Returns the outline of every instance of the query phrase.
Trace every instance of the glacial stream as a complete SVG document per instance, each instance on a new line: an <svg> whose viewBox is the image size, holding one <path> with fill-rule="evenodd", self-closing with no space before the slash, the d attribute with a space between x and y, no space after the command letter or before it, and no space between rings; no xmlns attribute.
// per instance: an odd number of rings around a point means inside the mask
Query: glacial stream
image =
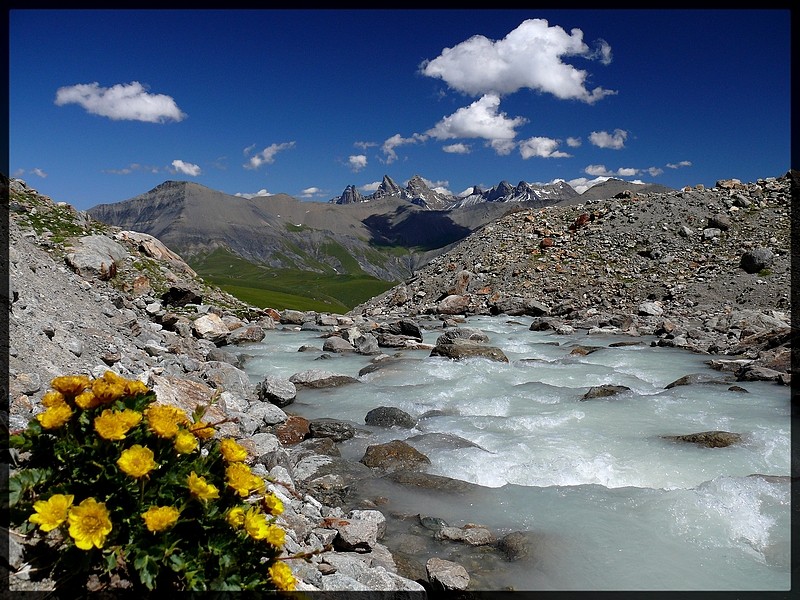
<svg viewBox="0 0 800 600"><path fill-rule="evenodd" d="M428 515L460 528L469 522L483 525L500 537L513 531L525 532L530 545L528 555L512 562L459 542L426 541L425 552L464 564L472 578L470 589L559 590L788 590L790 586L791 415L789 387L763 382L737 382L746 392L729 390L730 385L696 384L664 388L686 374L724 375L704 364L710 357L676 349L650 346L650 338L587 334L583 329L569 336L529 331L530 317L472 317L463 325L479 329L490 336L488 344L502 349L510 363L477 358L459 361L429 356L430 350L383 350L404 359L360 377L360 383L331 389L298 389L297 399L284 410L311 419L325 417L348 421L356 426L357 436L340 444L341 456L359 461L368 445L421 436L412 444L432 460L427 472L478 484L483 487L457 494L401 486L382 480L369 481L369 493L389 499L380 509L387 514ZM250 357L244 367L254 384L269 374L288 377L302 370L319 369L356 377L373 357L354 354L331 354L329 360L318 360L324 341L319 331L268 331L263 341L241 347ZM363 420L368 411L379 406L397 407L419 419L414 429L370 427ZM706 448L661 437L724 429L742 435L741 443L723 448ZM419 552L419 539L412 543L404 520L389 519L389 532L384 542L397 556ZM631 390L612 397L581 401L588 388L605 384L626 386ZM424 331L424 342L434 344L442 329ZM589 354L570 354L576 346L601 347ZM305 343L319 348L318 352L297 352ZM616 342L640 342L611 347Z"/></svg>

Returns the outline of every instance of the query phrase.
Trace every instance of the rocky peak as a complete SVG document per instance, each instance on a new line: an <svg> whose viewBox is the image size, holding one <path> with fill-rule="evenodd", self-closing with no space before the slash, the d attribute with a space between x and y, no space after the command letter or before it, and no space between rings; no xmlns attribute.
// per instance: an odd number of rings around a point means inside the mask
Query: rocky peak
<svg viewBox="0 0 800 600"><path fill-rule="evenodd" d="M357 189L354 185L348 185L340 197L330 201L333 203L340 204L348 204L364 202L367 200Z"/></svg>
<svg viewBox="0 0 800 600"><path fill-rule="evenodd" d="M383 197L394 196L403 197L403 189L394 182L388 175L384 175L382 182L371 196L370 199L378 199Z"/></svg>
<svg viewBox="0 0 800 600"><path fill-rule="evenodd" d="M508 183L507 181L503 180L496 186L484 193L484 199L491 202L498 201L503 201L505 198L513 193L515 188Z"/></svg>
<svg viewBox="0 0 800 600"><path fill-rule="evenodd" d="M416 204L425 208L436 210L443 210L449 208L453 204L453 200L451 196L443 194L431 189L419 175L414 175L409 181L406 187L406 193L412 203Z"/></svg>

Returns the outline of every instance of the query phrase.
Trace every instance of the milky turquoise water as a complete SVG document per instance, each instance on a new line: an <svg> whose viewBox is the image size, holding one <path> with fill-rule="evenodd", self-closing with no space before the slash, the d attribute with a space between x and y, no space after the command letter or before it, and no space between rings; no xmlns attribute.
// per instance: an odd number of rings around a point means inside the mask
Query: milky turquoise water
<svg viewBox="0 0 800 600"><path fill-rule="evenodd" d="M310 418L329 417L350 421L359 428L356 437L339 445L343 456L359 461L368 445L426 434L453 434L476 446L451 448L434 436L412 443L432 460L428 472L479 484L483 489L455 497L375 483L375 493L384 492L392 499L388 510L436 516L455 526L477 522L500 534L526 530L538 541L532 556L517 562L493 563L472 582L484 589L587 590L787 590L790 585L790 485L787 479L748 477L753 474L788 476L790 472L790 396L788 387L762 382L737 382L747 393L729 391L727 385L664 386L691 372L722 376L704 363L709 357L675 349L651 347L649 339L587 334L582 329L570 336L529 331L530 318L472 317L465 325L481 329L509 357L509 364L479 359L457 361L429 356L430 350L401 350L402 360L359 378L360 383L327 390L299 389L296 401L285 410ZM318 332L273 330L262 342L240 348L251 357L245 367L254 383L269 374L287 377L302 370L319 369L355 376L372 358L351 353L317 361L324 341ZM395 406L419 419L414 430L375 428L364 424L366 412L378 406ZM705 448L666 440L661 437L713 430L741 433L742 443L725 448ZM631 389L617 397L580 401L590 387L604 384L623 385ZM577 345L602 347L586 356L570 354ZM425 341L433 344L442 330L425 331ZM612 348L610 343L641 340L642 344ZM318 347L320 352L297 352L304 343Z"/></svg>

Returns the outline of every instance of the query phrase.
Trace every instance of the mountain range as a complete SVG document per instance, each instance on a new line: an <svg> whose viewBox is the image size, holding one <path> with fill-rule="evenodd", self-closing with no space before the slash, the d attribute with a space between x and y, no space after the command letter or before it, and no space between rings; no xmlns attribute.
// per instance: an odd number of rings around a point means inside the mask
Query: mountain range
<svg viewBox="0 0 800 600"><path fill-rule="evenodd" d="M347 186L342 195L327 202L304 202L285 194L247 198L216 191L196 183L181 181L167 181L145 193L118 203L96 205L87 211L92 218L110 225L153 235L180 254L198 273L220 285L251 285L254 276L266 287L271 277L286 282L288 273L314 287L341 287L346 275L360 291L351 290L336 299L349 307L397 282L412 277L415 271L478 229L513 210L576 202L613 195L628 190L638 193L667 191L663 186L610 179L579 194L566 182L542 185L520 182L516 187L504 181L486 191L476 187L466 196L456 197L430 188L420 176L413 176L403 188L386 175L374 193L364 196L353 186ZM241 270L247 264L251 281L231 281L237 269ZM259 267L255 276L248 267Z"/></svg>

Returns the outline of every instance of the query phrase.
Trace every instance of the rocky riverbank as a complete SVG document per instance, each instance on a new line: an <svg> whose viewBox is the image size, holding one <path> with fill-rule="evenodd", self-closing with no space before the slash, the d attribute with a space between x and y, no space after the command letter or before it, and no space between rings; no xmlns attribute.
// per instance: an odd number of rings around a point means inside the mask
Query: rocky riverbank
<svg viewBox="0 0 800 600"><path fill-rule="evenodd" d="M241 368L246 357L238 345L262 339L275 327L318 328L328 352L353 351L383 359L390 348L420 347L419 326L457 329L461 314L530 314L539 328L601 329L633 335L656 335L659 343L703 352L738 378L790 383L789 281L791 177L749 183L721 182L712 190L688 190L672 195L629 196L566 207L516 211L489 225L420 271L414 278L342 316L256 309L203 282L181 259L153 237L106 226L63 203L54 202L17 180L10 180L9 259L9 429L18 430L42 410L41 398L53 376L82 373L99 378L107 368L146 383L162 401L191 410L218 395L207 416L212 420L228 419L219 433L237 438L248 449L253 470L272 479L271 487L287 507L279 522L287 531L286 553L310 553L310 559L289 561L302 590L388 590L421 592L438 588L465 588L469 579L463 566L444 561L425 561L424 568L399 565L382 541L387 522L378 502L351 507L345 493L350 481L369 474L388 472L394 481L418 486L425 473L386 467L398 455L390 449L355 463L337 458L336 442L345 427L333 421L309 423L291 414L290 403L303 386L336 385L325 372L298 374L292 382L266 380L255 387ZM10 532L12 590L51 589L55 584L26 562L24 538ZM482 532L449 527L436 532L455 543ZM420 470L418 457L405 454L405 464ZM499 552L512 543L493 541ZM460 484L439 478L437 486Z"/></svg>

